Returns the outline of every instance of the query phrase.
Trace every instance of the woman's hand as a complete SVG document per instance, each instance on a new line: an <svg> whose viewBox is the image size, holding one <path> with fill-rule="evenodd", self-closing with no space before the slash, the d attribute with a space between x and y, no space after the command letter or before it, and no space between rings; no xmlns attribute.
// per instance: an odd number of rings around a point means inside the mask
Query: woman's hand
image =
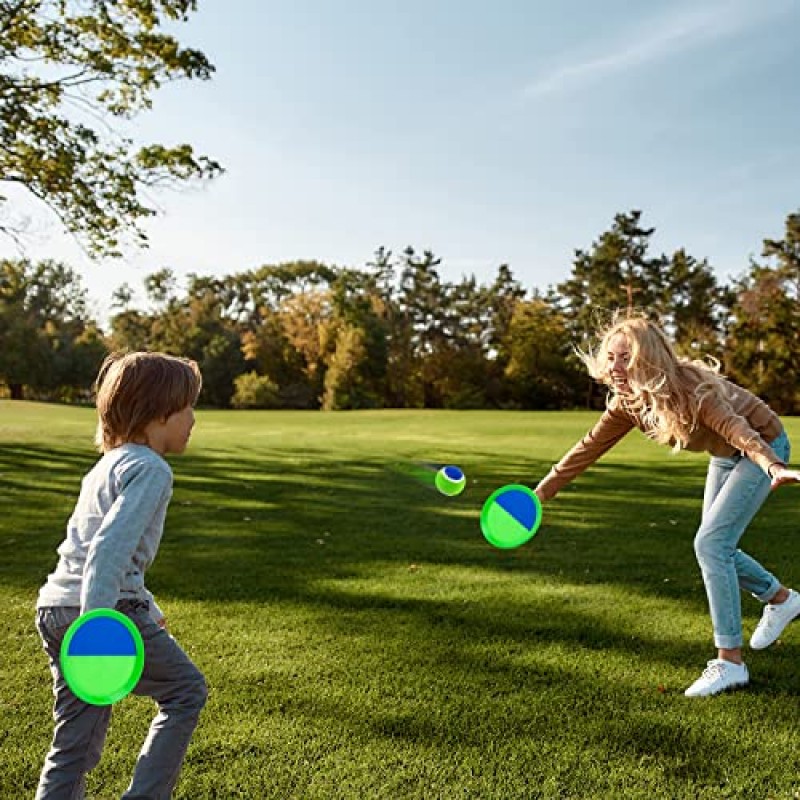
<svg viewBox="0 0 800 800"><path fill-rule="evenodd" d="M776 464L770 468L771 488L773 490L784 484L795 483L800 483L800 471L790 469L784 465Z"/></svg>

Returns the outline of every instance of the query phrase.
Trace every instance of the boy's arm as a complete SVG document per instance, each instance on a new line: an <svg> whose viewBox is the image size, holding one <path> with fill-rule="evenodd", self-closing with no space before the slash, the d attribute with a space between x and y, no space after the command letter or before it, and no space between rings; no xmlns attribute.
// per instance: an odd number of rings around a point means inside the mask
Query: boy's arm
<svg viewBox="0 0 800 800"><path fill-rule="evenodd" d="M534 490L541 501L550 500L566 485L583 472L624 437L634 426L633 421L623 412L613 409L607 409L595 425L550 471Z"/></svg>
<svg viewBox="0 0 800 800"><path fill-rule="evenodd" d="M135 463L123 473L120 493L91 542L84 570L81 594L81 614L96 608L114 608L119 598L120 588L127 569L131 566L133 557L150 522L158 511L168 502L171 491L171 477L167 470L155 468L145 463Z"/></svg>

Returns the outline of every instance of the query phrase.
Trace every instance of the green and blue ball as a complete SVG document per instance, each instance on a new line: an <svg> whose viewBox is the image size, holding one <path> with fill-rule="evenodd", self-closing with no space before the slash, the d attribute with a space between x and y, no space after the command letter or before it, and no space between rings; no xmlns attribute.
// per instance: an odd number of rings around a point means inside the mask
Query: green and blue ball
<svg viewBox="0 0 800 800"><path fill-rule="evenodd" d="M453 497L459 495L464 489L466 485L466 478L462 470L456 466L449 465L443 467L436 473L435 480L435 486L439 492L449 497Z"/></svg>

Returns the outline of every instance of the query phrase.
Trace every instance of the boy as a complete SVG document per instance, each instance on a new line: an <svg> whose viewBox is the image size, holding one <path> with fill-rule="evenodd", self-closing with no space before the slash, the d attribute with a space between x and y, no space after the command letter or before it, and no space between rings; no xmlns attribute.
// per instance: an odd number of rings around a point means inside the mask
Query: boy
<svg viewBox="0 0 800 800"><path fill-rule="evenodd" d="M80 494L59 549L59 563L40 591L37 604L37 625L54 679L54 737L40 777L36 800L79 800L84 797L86 774L99 762L111 714L111 706L90 705L77 698L68 687L60 668L60 645L70 624L81 615L96 608L115 608L132 619L141 633L145 649L144 671L134 693L153 697L159 705L124 800L171 798L191 736L208 695L202 674L166 630L164 617L144 583L144 573L156 555L172 490L172 473L164 455L184 452L194 423L193 408L203 383L196 362L159 353L112 354L103 362L96 381L98 420L96 443L103 455L83 479Z"/></svg>

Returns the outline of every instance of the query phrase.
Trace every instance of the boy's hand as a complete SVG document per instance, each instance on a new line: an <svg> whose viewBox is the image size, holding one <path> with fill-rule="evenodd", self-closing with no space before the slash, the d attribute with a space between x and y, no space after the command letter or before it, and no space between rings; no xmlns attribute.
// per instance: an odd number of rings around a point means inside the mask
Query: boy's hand
<svg viewBox="0 0 800 800"><path fill-rule="evenodd" d="M161 617L157 622L158 627L163 629L167 629L167 624L166 617Z"/></svg>

